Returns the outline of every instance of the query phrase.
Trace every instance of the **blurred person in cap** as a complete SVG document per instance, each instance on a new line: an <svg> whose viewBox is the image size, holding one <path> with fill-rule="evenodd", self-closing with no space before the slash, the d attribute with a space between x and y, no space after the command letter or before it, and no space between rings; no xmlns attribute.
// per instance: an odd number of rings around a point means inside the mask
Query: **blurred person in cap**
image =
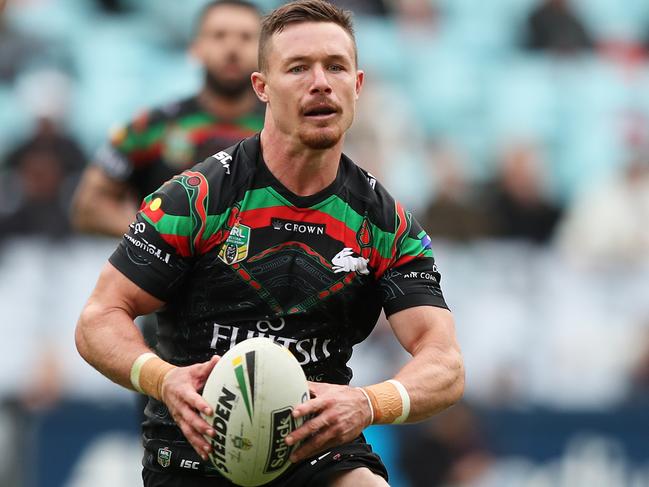
<svg viewBox="0 0 649 487"><path fill-rule="evenodd" d="M595 46L595 42L588 30L569 0L543 0L531 11L527 21L527 27L526 38L524 42L526 48L530 50L544 50L563 55L575 54L584 51L592 50Z"/></svg>
<svg viewBox="0 0 649 487"><path fill-rule="evenodd" d="M56 239L69 236L71 232L69 217L70 196L85 165L85 156L77 140L66 132L65 121L69 107L70 79L63 73L50 67L26 73L19 79L16 90L22 106L33 120L33 127L29 135L8 151L3 160L3 177L0 181L0 237L23 236L42 236Z"/></svg>
<svg viewBox="0 0 649 487"><path fill-rule="evenodd" d="M124 234L134 219L140 200L167 180L205 158L260 130L263 125L264 110L250 86L250 75L256 68L261 13L254 4L245 0L215 0L206 4L198 15L190 53L204 68L204 82L199 92L186 99L176 101L162 107L143 112L127 125L114 130L108 143L100 149L93 162L85 171L75 194L72 211L72 224L80 231L118 237ZM139 321L148 344L154 345L157 340L156 320L152 314Z"/></svg>
<svg viewBox="0 0 649 487"><path fill-rule="evenodd" d="M587 267L596 268L610 266L648 264L649 257L649 147L635 148L625 167L616 175L598 183L594 183L577 194L570 204L557 232L557 243L562 252L574 262Z"/></svg>
<svg viewBox="0 0 649 487"><path fill-rule="evenodd" d="M490 224L495 237L524 241L540 245L548 243L553 236L563 210L550 199L545 169L545 161L543 152L537 143L521 139L508 144L500 154L499 171L494 180L488 183L485 188L485 197L491 220Z"/></svg>
<svg viewBox="0 0 649 487"><path fill-rule="evenodd" d="M201 160L260 130L263 124L263 105L259 102L250 86L249 76L256 69L258 40L260 25L260 12L254 3L243 0L215 0L204 6L198 17L190 53L204 66L204 82L199 92L193 96L142 113L125 126L113 130L109 142L102 148L84 174L75 196L73 208L73 224L80 231L119 237L125 233L133 220L140 200L167 180Z"/></svg>

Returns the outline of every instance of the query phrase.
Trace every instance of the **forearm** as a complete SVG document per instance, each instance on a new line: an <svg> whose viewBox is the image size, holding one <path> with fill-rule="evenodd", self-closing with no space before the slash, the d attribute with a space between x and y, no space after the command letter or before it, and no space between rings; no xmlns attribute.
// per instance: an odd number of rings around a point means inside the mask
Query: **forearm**
<svg viewBox="0 0 649 487"><path fill-rule="evenodd" d="M140 332L127 312L119 308L107 309L92 302L92 298L81 314L76 330L75 337L77 348L81 356L91 365L109 379L126 388L133 389L130 378L131 368L136 359L142 354L150 351L146 345Z"/></svg>
<svg viewBox="0 0 649 487"><path fill-rule="evenodd" d="M395 379L405 387L410 399L410 412L406 422L414 422L423 420L451 406L461 398L464 388L464 370L462 357L459 349L455 347L441 348L431 343L423 346L413 354L413 358L396 374Z"/></svg>
<svg viewBox="0 0 649 487"><path fill-rule="evenodd" d="M394 379L397 383L385 382L364 388L374 412L374 422L389 423L406 421L411 422L420 421L445 409L460 399L464 389L464 370L462 357L455 335L454 321L450 312L446 309L429 306L418 306L401 311L390 316L389 321L400 342L413 358L397 373Z"/></svg>
<svg viewBox="0 0 649 487"><path fill-rule="evenodd" d="M104 196L98 196L95 201L86 201L82 199L76 202L73 207L72 218L74 227L79 231L86 233L93 233L110 236L120 237L127 232L129 225L135 220L136 209L133 205L122 202L110 200Z"/></svg>
<svg viewBox="0 0 649 487"><path fill-rule="evenodd" d="M92 165L86 169L74 195L72 210L72 222L76 229L83 232L100 234L119 237L128 231L128 227L134 219L137 209L135 200L129 193L129 188L125 182L113 179L98 166Z"/></svg>
<svg viewBox="0 0 649 487"><path fill-rule="evenodd" d="M215 412L197 391L202 389L219 357L214 356L209 361L184 367L176 367L162 360L150 352L133 320L134 316L149 313L163 303L139 289L108 264L104 269L93 294L84 308L77 325L75 337L78 350L84 359L105 376L118 384L130 389L139 391L164 403L175 422L199 455L206 461L212 449L204 435L215 436L212 426L198 415L198 410L209 417Z"/></svg>

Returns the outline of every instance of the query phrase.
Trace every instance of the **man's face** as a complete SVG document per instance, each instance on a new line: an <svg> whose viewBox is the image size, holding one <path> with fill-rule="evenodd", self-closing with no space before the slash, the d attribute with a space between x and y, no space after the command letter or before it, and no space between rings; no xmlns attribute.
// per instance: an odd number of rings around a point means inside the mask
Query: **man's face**
<svg viewBox="0 0 649 487"><path fill-rule="evenodd" d="M313 149L327 149L339 142L353 121L355 106L363 81L363 73L356 69L354 44L351 38L344 29L334 23L320 22L306 22L289 25L282 31L273 35L267 47L266 58L266 72L255 76L255 88L262 101L267 101L274 122L280 132L298 139L302 144Z"/></svg>
<svg viewBox="0 0 649 487"><path fill-rule="evenodd" d="M239 95L249 89L250 75L256 68L260 20L256 13L249 8L232 5L220 5L212 8L205 16L191 48L192 55L197 58L206 69L208 87L220 94L234 96Z"/></svg>

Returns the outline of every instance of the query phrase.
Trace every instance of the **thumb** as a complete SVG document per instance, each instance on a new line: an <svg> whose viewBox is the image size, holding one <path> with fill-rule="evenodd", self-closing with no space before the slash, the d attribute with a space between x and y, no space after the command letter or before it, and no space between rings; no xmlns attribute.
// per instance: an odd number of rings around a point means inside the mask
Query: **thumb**
<svg viewBox="0 0 649 487"><path fill-rule="evenodd" d="M311 398L318 396L320 393L322 388L321 384L316 382L308 381L308 385L309 393Z"/></svg>
<svg viewBox="0 0 649 487"><path fill-rule="evenodd" d="M198 364L197 371L200 376L206 379L209 375L220 358L221 357L217 355L213 355L210 360L202 363Z"/></svg>

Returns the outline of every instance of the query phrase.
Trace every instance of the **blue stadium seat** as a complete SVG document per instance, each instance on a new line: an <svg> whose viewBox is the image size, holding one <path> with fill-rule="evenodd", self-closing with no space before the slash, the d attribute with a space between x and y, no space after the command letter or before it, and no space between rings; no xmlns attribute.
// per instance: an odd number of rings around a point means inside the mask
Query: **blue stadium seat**
<svg viewBox="0 0 649 487"><path fill-rule="evenodd" d="M402 81L407 74L409 68L404 61L403 52L404 46L395 24L389 20L378 18L363 17L356 19L356 36L359 53L359 64L361 68L369 71L381 73L382 77L394 81Z"/></svg>
<svg viewBox="0 0 649 487"><path fill-rule="evenodd" d="M640 39L647 35L649 27L649 3L644 0L626 0L622 3L617 0L572 0L573 5L585 23L599 39Z"/></svg>

